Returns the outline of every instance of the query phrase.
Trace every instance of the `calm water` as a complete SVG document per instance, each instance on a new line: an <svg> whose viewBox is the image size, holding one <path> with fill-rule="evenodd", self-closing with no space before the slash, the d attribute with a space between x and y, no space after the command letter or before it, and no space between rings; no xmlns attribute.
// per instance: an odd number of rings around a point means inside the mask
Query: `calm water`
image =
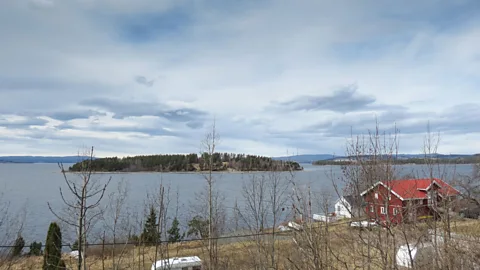
<svg viewBox="0 0 480 270"><path fill-rule="evenodd" d="M56 209L61 210L62 202L59 192L59 186L66 192L67 188L56 164L0 164L0 189L3 194L3 200L10 202L11 210L22 209L27 209L26 223L23 235L27 243L36 240L44 242L49 223L57 218L48 210L47 201ZM175 194L177 189L179 193L179 215L183 217L185 222L191 209L190 205L195 203L195 194L203 190L205 186L205 180L201 174L163 173L132 173L128 174L102 174L96 177L105 180L112 176L112 181L109 187L109 191L115 190L119 181L123 180L127 182L129 187L128 206L141 212L146 199L146 193L156 191L161 182L170 186L172 195L176 198ZM332 187L332 174L334 175L333 179L338 179L341 175L341 169L337 166L314 166L307 164L302 164L306 170L294 174L296 184L305 187L310 186L313 194L330 194L336 198L335 192ZM242 182L251 177L251 173L217 173L215 176L217 189L225 196L225 203L228 209L232 208L236 200L242 204ZM422 177L426 170L424 166L418 165L398 166L400 174L415 172ZM468 174L471 169L471 165L457 165L455 169L449 168L450 173ZM342 188L342 181L333 180ZM69 177L75 177L75 175L69 173Z"/></svg>

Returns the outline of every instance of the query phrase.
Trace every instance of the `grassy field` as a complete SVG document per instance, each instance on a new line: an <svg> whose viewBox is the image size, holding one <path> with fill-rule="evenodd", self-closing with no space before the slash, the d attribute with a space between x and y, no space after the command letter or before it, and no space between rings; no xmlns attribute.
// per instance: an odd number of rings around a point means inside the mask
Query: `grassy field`
<svg viewBox="0 0 480 270"><path fill-rule="evenodd" d="M350 228L346 222L332 223L328 230L318 222L301 233L290 233L290 237L284 234L275 244L275 253L276 269L314 269L313 264L328 265L334 269L345 269L362 268L362 264L369 264L372 269L381 269L385 263L392 263L395 257L392 247L402 245L408 238L408 242L419 238L428 228L427 224L422 224L414 227L400 226L393 229L390 233L383 229L375 229L371 231ZM251 239L240 239L234 242L227 242L218 245L218 256L221 269L254 269L260 265L269 265L271 260L272 247L269 236L255 240ZM116 246L115 251L115 259L118 269L150 269L155 257L155 247L137 247L133 246ZM159 248L156 259L180 256L198 256L204 261L208 259L208 253L202 241L195 241L165 245ZM89 248L87 260L88 269L95 270L112 269L113 263L112 248L107 246L97 246ZM21 257L1 266L0 269L24 270L33 269L41 269L44 257ZM480 236L480 220L456 220L451 223L452 231L462 234ZM75 259L65 254L63 258L70 269L74 269ZM366 242L371 243L367 249Z"/></svg>

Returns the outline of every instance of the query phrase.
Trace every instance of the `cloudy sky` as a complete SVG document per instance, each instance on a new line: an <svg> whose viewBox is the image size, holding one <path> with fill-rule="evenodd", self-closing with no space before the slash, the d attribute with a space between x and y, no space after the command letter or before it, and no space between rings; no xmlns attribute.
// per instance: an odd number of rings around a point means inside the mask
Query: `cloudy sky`
<svg viewBox="0 0 480 270"><path fill-rule="evenodd" d="M350 133L361 134L373 128L377 119L382 130L391 130L395 124L400 132L400 152L420 153L428 122L441 136L440 153L480 153L480 2L476 0L337 1L305 0L300 1L266 0L238 1L216 0L4 0L0 2L0 155L71 155L84 146L96 146L98 156L198 152L202 138L214 119L221 138L219 150L275 156L291 153L344 153L345 142Z"/></svg>

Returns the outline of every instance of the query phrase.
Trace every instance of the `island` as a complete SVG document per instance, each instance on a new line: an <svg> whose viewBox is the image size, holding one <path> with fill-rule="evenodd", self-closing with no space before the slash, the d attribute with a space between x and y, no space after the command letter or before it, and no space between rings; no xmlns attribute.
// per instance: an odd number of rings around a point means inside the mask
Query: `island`
<svg viewBox="0 0 480 270"><path fill-rule="evenodd" d="M183 154L149 155L131 156L120 158L116 157L96 158L91 160L86 160L76 163L68 169L72 172L77 172L85 168L85 162L91 162L91 170L98 172L203 172L209 170L208 162L211 159L213 164L212 171L223 171L227 172L244 171L296 171L303 170L303 167L298 163L294 161L287 161L275 160L269 157L253 155L226 153L214 153L210 159L209 153L204 153L200 155L193 153L191 154Z"/></svg>

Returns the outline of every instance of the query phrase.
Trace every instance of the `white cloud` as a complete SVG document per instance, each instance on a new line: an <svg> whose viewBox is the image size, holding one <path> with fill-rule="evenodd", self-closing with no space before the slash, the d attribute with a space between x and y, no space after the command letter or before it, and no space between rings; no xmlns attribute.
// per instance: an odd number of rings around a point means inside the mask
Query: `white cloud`
<svg viewBox="0 0 480 270"><path fill-rule="evenodd" d="M412 1L389 5L382 1L305 1L298 3L283 1L238 2L234 5L228 1L138 1L110 0L86 1L3 1L0 5L0 35L4 41L0 54L0 114L7 118L19 117L47 119L46 129L9 125L0 130L0 139L7 138L10 145L1 154L25 153L32 146L32 153L49 155L75 153L79 146L95 144L99 153L120 155L159 152L197 152L203 134L211 119L216 118L225 150L275 155L298 149L300 153L339 153L343 151L345 133L335 133L333 129L364 131L372 126L377 115L382 125L389 127L395 122L407 133L408 140L422 142L421 126L431 120L432 128L441 130L446 145L442 149L449 152L480 152L480 146L460 140L459 129L469 130L469 138L476 138L480 132L470 127L471 122L480 116L477 109L462 110L461 124L448 109L480 100L480 46L480 14L477 1L457 1L427 0L420 3ZM371 106L339 110L335 110L324 104L323 110L271 110L272 105L287 101L304 99L296 105L311 105L347 85L356 85L358 95L372 98ZM93 100L117 100L117 107L94 106ZM419 152L414 143L407 143L403 152ZM320 124L330 130L311 130Z"/></svg>

